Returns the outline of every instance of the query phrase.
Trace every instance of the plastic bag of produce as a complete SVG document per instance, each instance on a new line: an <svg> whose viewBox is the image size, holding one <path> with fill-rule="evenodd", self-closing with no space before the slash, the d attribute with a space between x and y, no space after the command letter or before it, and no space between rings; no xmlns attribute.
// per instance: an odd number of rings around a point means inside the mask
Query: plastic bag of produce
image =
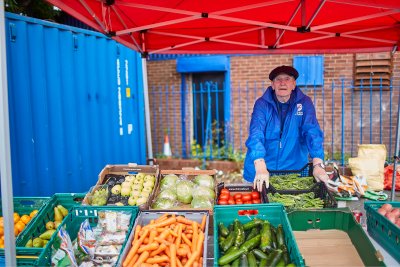
<svg viewBox="0 0 400 267"><path fill-rule="evenodd" d="M193 208L212 209L213 207L213 200L209 199L208 197L202 196L196 196L195 198L194 196L191 202L191 207Z"/></svg>
<svg viewBox="0 0 400 267"><path fill-rule="evenodd" d="M155 209L170 209L174 207L176 203L176 202L170 199L166 198L159 198L153 203L152 208Z"/></svg>
<svg viewBox="0 0 400 267"><path fill-rule="evenodd" d="M207 187L213 190L214 190L215 185L214 178L212 176L204 174L199 175L195 176L194 181L194 183L198 185Z"/></svg>
<svg viewBox="0 0 400 267"><path fill-rule="evenodd" d="M192 200L193 196L193 191L194 183L188 180L182 179L177 182L176 187L177 197L178 201L179 201L185 204L190 204Z"/></svg>
<svg viewBox="0 0 400 267"><path fill-rule="evenodd" d="M393 189L392 188L393 172L393 165L390 165L385 168L384 173L385 178L384 181L384 189L389 190ZM395 191L400 191L400 173L399 168L397 172L396 171L396 176Z"/></svg>
<svg viewBox="0 0 400 267"><path fill-rule="evenodd" d="M156 197L159 199L165 198L168 199L172 200L174 203L177 199L176 190L176 188L172 189L166 189L160 192L158 196Z"/></svg>
<svg viewBox="0 0 400 267"><path fill-rule="evenodd" d="M73 266L73 267L78 266L76 260L73 249L72 243L69 235L67 231L62 227L61 227L56 236L53 244L52 255L51 260L52 266L62 267Z"/></svg>
<svg viewBox="0 0 400 267"><path fill-rule="evenodd" d="M165 176L164 176L161 181L160 184L160 190L175 188L175 186L178 180L178 176L174 174L169 174Z"/></svg>
<svg viewBox="0 0 400 267"><path fill-rule="evenodd" d="M205 197L212 200L215 198L215 194L214 190L213 190L209 188L208 187L195 185L193 189L193 198L198 197Z"/></svg>

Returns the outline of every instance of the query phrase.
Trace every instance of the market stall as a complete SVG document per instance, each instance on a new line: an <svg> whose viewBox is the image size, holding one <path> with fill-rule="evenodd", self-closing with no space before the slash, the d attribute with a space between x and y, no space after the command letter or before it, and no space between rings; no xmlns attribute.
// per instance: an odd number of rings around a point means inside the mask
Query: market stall
<svg viewBox="0 0 400 267"><path fill-rule="evenodd" d="M54 4L96 29L142 53L144 67L148 53L292 53L397 51L399 28L394 21L399 20L399 4L395 1L353 1L349 2L333 1L255 1L242 7L233 2L219 3L212 1L195 2L153 1L147 4L124 1L65 1L49 0ZM141 211L125 202L126 198L103 208L92 206L95 192L90 192L87 196L86 206L74 205L67 207L69 213L61 220L56 220L57 206L65 204L49 201L42 207L21 236L28 239L25 244L17 239L17 255L23 258L32 257L34 264L47 265L53 260L68 261L67 257L54 257L60 247L54 247L53 243L66 242L69 254L72 250L68 238L57 240L59 235L66 236L64 229L69 230L70 241L83 232L93 232L93 228L100 226L97 230L100 235L107 232L115 233L109 238L117 242L106 243L107 249L99 252L105 257L100 259L128 266L132 263L155 263L170 262L174 265L191 266L203 263L210 250L205 237L212 238L214 249L212 258L215 265L220 264L258 262L304 265L306 261L291 231L306 229L291 225L289 209L292 200L285 199L283 204L261 204L253 203L249 206L238 206L214 205L221 201L221 190L214 183L215 196L199 202L208 206L203 213L198 206L189 213L193 214L177 223L179 217L187 211L169 210L170 215L160 212L158 216L145 208ZM9 147L6 85L2 84L2 114L1 151L7 160L2 161L2 195L4 212L8 214L5 230L11 229L12 198ZM335 201L323 185L314 185L303 190L311 192L265 192L263 201L268 202L280 195L314 194L312 199L319 199L322 208L335 207ZM339 221L350 220L348 228L356 228L372 257L360 256L363 265L381 265L382 261L372 253L374 249L360 231L361 226L356 223L348 209ZM367 204L367 222L381 223L383 229L391 228L391 233L398 232L391 219L377 213L383 203ZM27 243L48 230L53 230L44 248L28 248ZM10 231L6 231L5 239L7 260L11 263L14 239L10 238ZM147 103L147 124L148 157L152 160L151 132L149 128L149 112ZM159 193L156 181L142 204L149 203ZM154 253L158 248L149 241L167 241L165 253ZM53 219L61 224L55 229L46 229L47 223ZM77 256L84 262L93 255L90 250ZM398 244L383 245L389 252L398 250ZM175 197L183 200L183 204L190 205L186 194L180 194ZM121 183L121 190L114 189L113 195L121 194L123 182L127 182L126 175ZM232 241L232 233L242 232L243 236ZM186 190L194 185L186 182L178 186ZM372 236L382 236L388 232L377 233L369 228ZM105 185L108 201L115 182L111 189ZM311 221L312 228L321 229L317 222ZM110 218L114 223L103 222L103 218ZM396 154L397 159L399 137L397 133ZM98 188L104 185L105 180L99 180ZM147 79L143 91L147 97ZM238 249L228 252L234 243ZM270 14L270 20L264 21L265 14ZM2 62L4 62L4 46L2 44ZM336 217L343 211L334 210ZM254 228L253 237L246 241ZM158 175L159 185L164 177ZM230 192L226 192L224 196L230 199ZM93 244L93 239L86 239L87 243ZM81 229L73 228L81 222ZM138 231L138 226L144 228L144 232ZM279 22L281 17L287 17L285 21ZM323 225L330 229L337 226ZM4 72L2 81L7 81ZM186 234L192 235L185 241ZM391 198L394 199L394 185ZM121 202L122 207L113 204ZM131 249L128 240L133 241ZM202 190L210 195L210 190ZM237 192L231 195L241 194L245 192ZM138 173L128 174L137 177ZM115 223L122 220L125 224ZM155 233L152 237L150 228ZM392 207L390 213L397 209Z"/></svg>

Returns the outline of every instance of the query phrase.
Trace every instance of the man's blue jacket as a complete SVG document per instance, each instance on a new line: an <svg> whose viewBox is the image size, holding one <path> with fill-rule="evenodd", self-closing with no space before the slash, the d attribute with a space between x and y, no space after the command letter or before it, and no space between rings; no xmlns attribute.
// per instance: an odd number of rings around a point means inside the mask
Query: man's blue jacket
<svg viewBox="0 0 400 267"><path fill-rule="evenodd" d="M253 181L255 176L254 159L264 158L267 165L268 170L298 170L305 166L308 162L308 157L324 159L323 140L323 134L317 120L314 106L310 98L307 96L297 87L292 92L289 106L284 124L282 134L281 131L281 124L277 105L272 87L269 87L263 95L255 103L250 124L249 136L246 142L247 150L244 166L244 178L248 181Z"/></svg>

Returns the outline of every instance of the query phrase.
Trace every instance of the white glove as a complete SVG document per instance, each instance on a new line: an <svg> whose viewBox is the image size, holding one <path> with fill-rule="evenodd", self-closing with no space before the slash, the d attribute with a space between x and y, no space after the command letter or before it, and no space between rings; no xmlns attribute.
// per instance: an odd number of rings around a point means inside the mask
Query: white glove
<svg viewBox="0 0 400 267"><path fill-rule="evenodd" d="M313 175L317 181L321 181L322 182L327 183L329 179L329 177L326 172L324 168L317 164L318 165L314 165L313 170Z"/></svg>
<svg viewBox="0 0 400 267"><path fill-rule="evenodd" d="M253 184L253 188L260 192L262 191L262 188L264 181L267 188L269 187L269 176L270 176L265 163L264 159L258 159L254 161L254 162L256 173Z"/></svg>

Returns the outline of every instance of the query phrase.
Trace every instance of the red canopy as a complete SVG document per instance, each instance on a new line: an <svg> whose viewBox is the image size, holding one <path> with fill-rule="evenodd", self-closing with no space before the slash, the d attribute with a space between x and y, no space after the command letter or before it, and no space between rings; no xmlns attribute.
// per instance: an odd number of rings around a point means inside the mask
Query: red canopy
<svg viewBox="0 0 400 267"><path fill-rule="evenodd" d="M213 0L58 0L47 0L51 3L99 31L109 35L116 40L142 53L254 53L324 53L388 51L397 50L400 39L400 0L268 0L233 0L227 1Z"/></svg>

